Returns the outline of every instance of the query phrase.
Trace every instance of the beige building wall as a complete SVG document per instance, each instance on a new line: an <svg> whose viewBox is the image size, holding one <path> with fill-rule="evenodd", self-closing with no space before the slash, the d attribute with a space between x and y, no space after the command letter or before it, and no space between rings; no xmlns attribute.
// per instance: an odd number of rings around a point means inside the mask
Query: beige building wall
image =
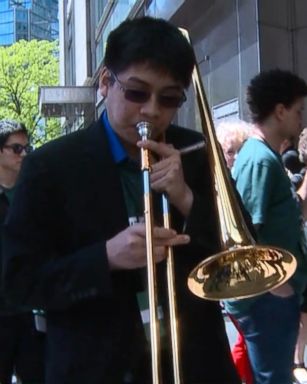
<svg viewBox="0 0 307 384"><path fill-rule="evenodd" d="M249 121L248 111L245 101L246 87L252 77L262 70L278 67L292 70L307 80L307 0L155 0L149 1L139 0L133 1L129 0L132 9L137 10L135 15L144 14L171 20L174 24L188 29L192 39L208 99L214 118L234 118L239 117ZM73 76L66 76L81 85L85 78L87 86L91 83L97 86L97 64L94 38L98 27L104 32L103 24L84 23L84 36L87 36L87 48L82 46L85 42L81 35L75 37L75 52L76 62L73 70L78 72ZM180 114L180 120L187 125L193 124L195 120L195 109L192 101L184 105ZM114 4L114 13L108 20L120 20L120 10L127 7L127 0L119 1L105 1L106 8L110 10ZM81 2L83 9L81 13L85 16L85 8L93 6L95 0L70 0L76 10ZM90 73L88 64L86 74L79 71L85 71L86 63L93 63ZM66 74L71 70L63 64ZM105 32L111 26L106 25ZM88 41L91 36L90 46Z"/></svg>

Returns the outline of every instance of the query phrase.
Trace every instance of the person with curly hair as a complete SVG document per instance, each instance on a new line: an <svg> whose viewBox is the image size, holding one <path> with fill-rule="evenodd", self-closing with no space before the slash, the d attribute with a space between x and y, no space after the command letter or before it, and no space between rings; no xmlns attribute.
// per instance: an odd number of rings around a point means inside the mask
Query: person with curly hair
<svg viewBox="0 0 307 384"><path fill-rule="evenodd" d="M250 133L251 129L251 125L246 122L239 119L234 121L224 121L220 123L217 127L216 131L218 140L222 147L222 148L228 168L231 169L233 166L236 156L240 149L243 144L248 137Z"/></svg>
<svg viewBox="0 0 307 384"><path fill-rule="evenodd" d="M282 143L285 139L299 135L302 129L302 115L304 99L307 95L307 84L302 78L289 71L278 69L261 72L251 80L247 90L247 101L254 126L252 136L245 142L237 156L232 174L244 205L250 214L257 233L257 240L259 244L276 246L290 251L297 259L297 268L293 276L283 285L268 292L245 300L228 300L225 305L228 312L235 317L244 336L252 369L254 384L293 384L293 358L299 327L300 303L307 281L307 265L304 247L304 235L301 217L301 209L307 205L307 198L303 182L301 187L297 192L300 196L299 200L284 167L279 151Z"/></svg>

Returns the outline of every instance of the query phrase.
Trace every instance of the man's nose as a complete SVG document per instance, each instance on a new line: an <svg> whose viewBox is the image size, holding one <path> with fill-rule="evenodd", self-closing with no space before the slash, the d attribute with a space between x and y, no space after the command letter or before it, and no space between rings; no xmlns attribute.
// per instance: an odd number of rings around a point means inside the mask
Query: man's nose
<svg viewBox="0 0 307 384"><path fill-rule="evenodd" d="M160 104L159 104L157 96L153 94L151 94L151 96L149 99L149 100L142 104L141 109L141 113L148 116L154 117L160 114L161 108Z"/></svg>
<svg viewBox="0 0 307 384"><path fill-rule="evenodd" d="M20 152L20 156L25 157L27 154L26 150L27 149L23 148L21 154Z"/></svg>

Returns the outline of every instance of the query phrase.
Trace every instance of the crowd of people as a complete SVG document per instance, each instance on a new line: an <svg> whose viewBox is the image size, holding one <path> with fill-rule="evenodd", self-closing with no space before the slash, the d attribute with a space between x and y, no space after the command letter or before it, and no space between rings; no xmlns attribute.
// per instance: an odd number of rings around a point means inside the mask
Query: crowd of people
<svg viewBox="0 0 307 384"><path fill-rule="evenodd" d="M251 80L246 92L252 124L241 121L217 126L217 134L248 226L259 244L284 248L296 256L297 268L293 276L281 286L251 298L225 300L222 304L237 326L245 352L246 370L244 374L236 366L230 350L220 303L215 301L201 300L189 291L186 285L188 274L203 259L221 251L219 221L215 208L214 181L207 149L203 148L182 155L180 150L204 140L203 135L191 127L186 128L173 124L176 112L186 100L186 91L190 85L196 58L190 43L175 26L165 20L144 17L125 21L109 34L98 86L106 107L101 116L87 128L52 141L31 153L27 131L21 123L9 120L0 121L0 186L2 281L0 317L0 344L11 347L0 348L0 384L10 384L12 375L16 374L24 384L152 384L150 340L147 331L146 237L147 231L144 221L144 182L140 161L142 149L150 152L150 181L154 211L152 237L153 254L158 280L159 319L162 327L161 350L162 382L172 383L173 379L166 280L167 248L173 249L182 381L187 384L241 384L292 384L293 379L302 384L304 365L303 350L306 339L306 322L307 248L304 220L307 216L307 173L303 172L307 158L306 130L301 135L303 102L307 94L306 82L292 72L276 69L259 73ZM292 172L283 161L288 146L299 154L301 170ZM162 194L167 196L171 213L171 228L163 227ZM148 122L152 128L150 137L142 141L135 126L140 122ZM33 312L44 311L47 326L42 330ZM301 174L300 182L295 185L292 175Z"/></svg>

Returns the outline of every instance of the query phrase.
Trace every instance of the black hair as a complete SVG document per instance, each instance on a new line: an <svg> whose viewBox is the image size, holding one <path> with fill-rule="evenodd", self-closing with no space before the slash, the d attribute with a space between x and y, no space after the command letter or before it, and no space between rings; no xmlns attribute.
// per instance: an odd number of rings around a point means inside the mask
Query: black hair
<svg viewBox="0 0 307 384"><path fill-rule="evenodd" d="M278 69L274 69L269 71L261 72L251 80L250 84L247 89L247 101L251 114L252 121L255 123L263 123L271 114L274 110L277 104L283 104L286 108L290 108L298 99L307 96L307 86L304 80L293 73L289 71Z"/></svg>
<svg viewBox="0 0 307 384"><path fill-rule="evenodd" d="M115 29L108 36L104 61L104 65L116 74L126 69L133 64L147 63L154 69L170 74L174 80L181 82L186 89L189 86L193 69L196 61L193 49L188 41L179 30L179 29L167 21L146 16L147 17L138 18L124 21Z"/></svg>
<svg viewBox="0 0 307 384"><path fill-rule="evenodd" d="M29 135L25 125L23 123L15 121L15 120L6 119L4 120L0 120L0 148L1 150L7 141L10 135L17 133L23 133L28 137Z"/></svg>

